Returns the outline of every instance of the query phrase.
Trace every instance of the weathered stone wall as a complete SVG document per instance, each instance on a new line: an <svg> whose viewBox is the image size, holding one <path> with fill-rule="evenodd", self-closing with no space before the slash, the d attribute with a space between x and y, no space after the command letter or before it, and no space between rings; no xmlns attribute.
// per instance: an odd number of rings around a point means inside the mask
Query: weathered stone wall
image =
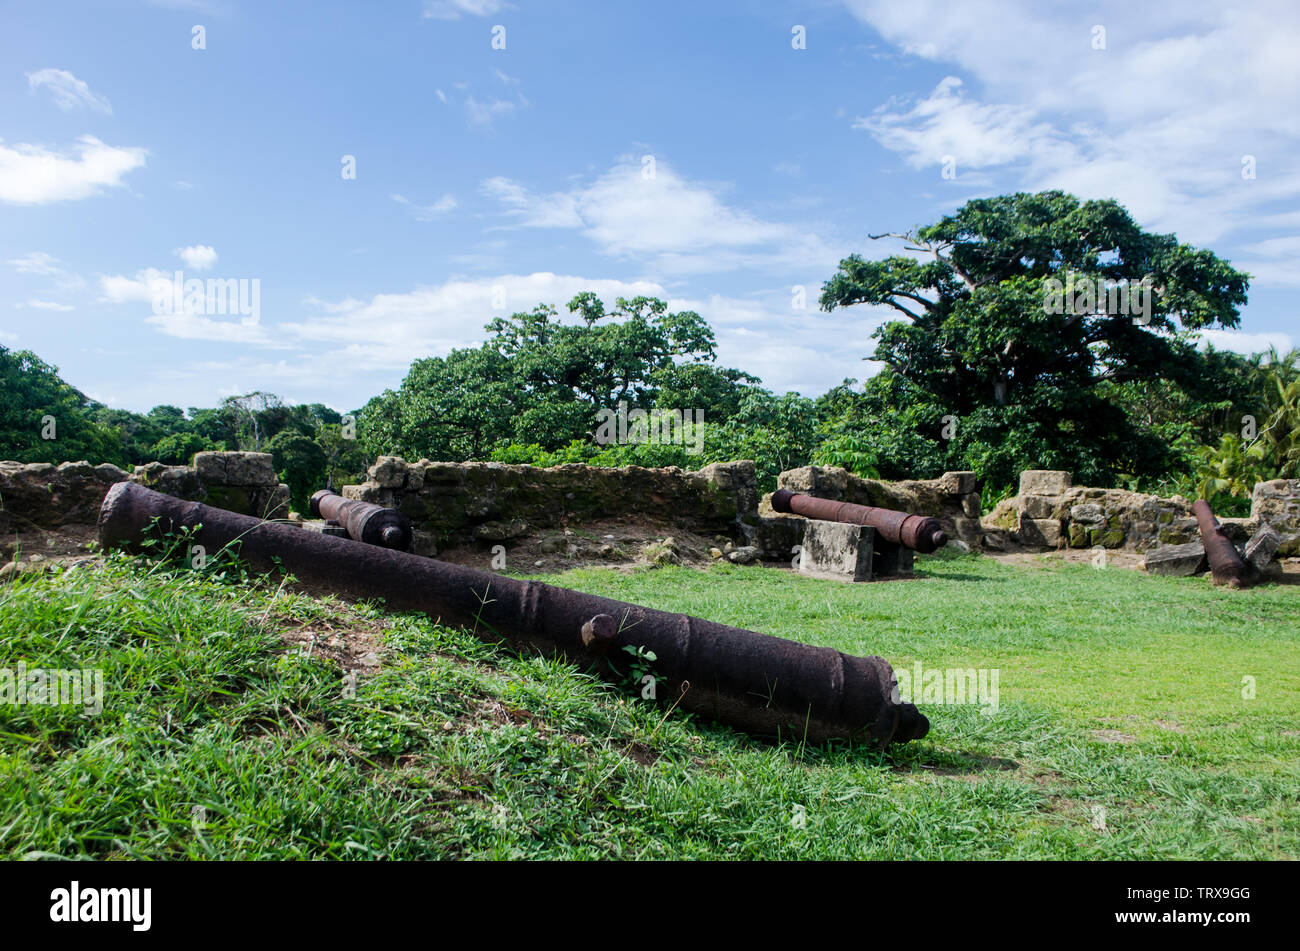
<svg viewBox="0 0 1300 951"><path fill-rule="evenodd" d="M975 474L971 472L949 472L937 479L890 482L859 477L840 467L808 466L780 473L777 487L822 498L887 508L935 517L949 535L975 549L981 545L984 533L980 520L980 494ZM755 543L769 559L790 558L793 546L801 544L804 520L801 516L779 513L772 509L769 494L760 502Z"/></svg>
<svg viewBox="0 0 1300 951"><path fill-rule="evenodd" d="M84 461L66 462L58 466L46 463L25 463L0 460L0 533L8 534L55 528L65 524L92 524L96 521L104 495L112 485L129 478L127 473L112 464L92 465Z"/></svg>
<svg viewBox="0 0 1300 951"><path fill-rule="evenodd" d="M593 519L648 518L666 525L676 524L704 535L725 535L740 541L756 519L757 493L753 462L714 463L695 473L676 468L652 469L639 467L601 468L572 463L551 468L494 463L407 462L400 457L382 456L368 471L366 483L342 487L343 496L398 509L410 518L416 530L415 551L431 555L439 548L475 542L500 542Z"/></svg>
<svg viewBox="0 0 1300 951"><path fill-rule="evenodd" d="M1018 495L1003 501L983 519L987 544L1000 545L1002 539L1027 547L1053 549L1063 547L1125 549L1143 552L1162 546L1186 544L1200 539L1198 527L1192 512L1192 500L1177 496L1166 498L1123 490L1073 486L1071 473L1057 470L1028 470L1022 473ZM1256 485L1250 518L1220 518L1226 535L1235 542L1246 542L1264 522L1283 535L1282 555L1300 552L1300 480L1277 480Z"/></svg>
<svg viewBox="0 0 1300 951"><path fill-rule="evenodd" d="M193 466L168 466L157 462L135 467L132 480L164 493L239 513L267 519L284 518L288 515L290 492L288 486L279 482L270 454L250 452L202 452L194 455Z"/></svg>
<svg viewBox="0 0 1300 951"><path fill-rule="evenodd" d="M9 533L58 528L67 524L95 524L105 494L113 484L130 479L160 492L258 517L283 518L288 512L289 488L277 481L269 453L211 452L196 454L193 466L171 466L156 462L136 467L132 475L109 463L96 466L84 461L53 464L0 461L0 533Z"/></svg>
<svg viewBox="0 0 1300 951"><path fill-rule="evenodd" d="M1252 495L1251 519L1256 529L1261 524L1268 524L1283 537L1277 553L1282 556L1300 556L1300 479L1279 479L1255 484Z"/></svg>

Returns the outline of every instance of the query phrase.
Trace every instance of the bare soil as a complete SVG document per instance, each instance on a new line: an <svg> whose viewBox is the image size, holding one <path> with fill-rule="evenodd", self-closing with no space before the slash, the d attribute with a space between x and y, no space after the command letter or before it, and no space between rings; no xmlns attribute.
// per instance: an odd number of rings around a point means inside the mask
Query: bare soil
<svg viewBox="0 0 1300 951"><path fill-rule="evenodd" d="M503 542L483 542L440 550L436 557L441 560L482 570L502 570L531 574L561 572L572 568L595 566L628 568L652 563L654 556L667 539L678 564L703 565L714 561L709 549L724 549L729 539L722 536L706 537L672 525L641 520L609 519L586 522L577 527L553 530Z"/></svg>

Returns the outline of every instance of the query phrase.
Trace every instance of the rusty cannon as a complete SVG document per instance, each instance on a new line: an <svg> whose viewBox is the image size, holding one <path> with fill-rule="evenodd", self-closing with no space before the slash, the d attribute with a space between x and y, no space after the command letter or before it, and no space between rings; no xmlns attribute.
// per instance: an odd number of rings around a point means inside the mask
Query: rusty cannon
<svg viewBox="0 0 1300 951"><path fill-rule="evenodd" d="M412 526L406 516L395 509L386 508L362 501L346 499L331 490L322 489L312 495L309 501L309 509L312 515L343 526L353 540L385 548L406 551L410 549L413 536Z"/></svg>
<svg viewBox="0 0 1300 951"><path fill-rule="evenodd" d="M772 508L779 512L799 514L807 518L870 526L887 541L924 554L930 554L947 543L948 537L937 520L928 516L913 515L895 510L824 499L778 488L773 494L771 500Z"/></svg>
<svg viewBox="0 0 1300 951"><path fill-rule="evenodd" d="M1232 542L1227 537L1207 501L1197 499L1193 504L1193 512L1197 520L1213 583L1239 589L1251 586L1256 581L1256 572L1247 563Z"/></svg>
<svg viewBox="0 0 1300 951"><path fill-rule="evenodd" d="M138 551L155 532L184 531L210 552L230 549L257 570L283 569L308 587L359 599L382 599L390 610L417 610L445 624L463 626L487 641L505 639L520 649L558 655L619 682L633 677L631 650L643 648L656 654L650 674L656 700L755 734L814 741L838 738L885 744L924 737L930 724L912 703L901 702L893 668L881 657L860 657L728 626L682 614L669 613L531 581L523 581L386 548L362 545L281 523L269 522L157 493L135 483L122 482L106 493L97 525L102 543Z"/></svg>

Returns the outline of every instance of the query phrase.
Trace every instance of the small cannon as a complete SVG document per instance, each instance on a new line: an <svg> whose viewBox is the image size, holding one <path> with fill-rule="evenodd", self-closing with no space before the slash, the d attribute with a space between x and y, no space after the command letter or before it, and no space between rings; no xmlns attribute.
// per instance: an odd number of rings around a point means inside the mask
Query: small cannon
<svg viewBox="0 0 1300 951"><path fill-rule="evenodd" d="M1217 519L1207 501L1197 499L1193 504L1193 512L1197 520L1203 544L1210 567L1212 580L1215 585L1225 584L1238 589L1254 585L1257 573L1243 558L1235 546L1222 531L1221 523Z"/></svg>
<svg viewBox="0 0 1300 951"><path fill-rule="evenodd" d="M383 507L357 500L348 500L328 489L323 489L313 494L309 502L309 509L311 514L342 526L346 529L348 536L354 540L381 547L402 551L409 551L413 536L412 526L405 515L395 509Z"/></svg>
<svg viewBox="0 0 1300 951"><path fill-rule="evenodd" d="M834 738L869 741L882 746L926 736L930 723L913 704L901 701L893 668L882 657L864 657L752 632L681 614L660 611L532 581L524 581L380 547L351 544L345 540L164 495L129 481L112 486L102 504L98 526L101 543L140 550L152 531L186 530L211 553L230 547L250 566L267 572L281 568L309 587L359 599L382 598L390 611L420 611L444 624L463 626L488 641L506 639L519 648L557 655L621 682L640 672L626 647L646 649L656 655L649 675L657 701L757 734L812 741Z"/></svg>
<svg viewBox="0 0 1300 951"><path fill-rule="evenodd" d="M777 489L771 497L772 508L779 512L799 514L808 518L870 526L888 542L928 555L948 542L948 537L937 520L931 517L908 514L900 511L831 500L796 493L783 489Z"/></svg>

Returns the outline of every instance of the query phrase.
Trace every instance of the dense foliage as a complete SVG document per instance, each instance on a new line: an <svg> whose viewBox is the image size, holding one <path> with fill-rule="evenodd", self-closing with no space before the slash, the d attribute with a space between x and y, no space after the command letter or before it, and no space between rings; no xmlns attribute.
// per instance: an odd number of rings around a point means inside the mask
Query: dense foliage
<svg viewBox="0 0 1300 951"><path fill-rule="evenodd" d="M852 254L824 286L820 304L826 311L857 304L886 305L907 319L889 321L877 331L874 358L886 366L850 404L854 427L889 475L931 473L942 468L975 470L987 484L1007 484L1024 468L1066 468L1088 485L1112 485L1126 476L1155 479L1177 465L1177 455L1166 437L1110 396L1109 387L1133 381L1165 380L1195 402L1227 402L1242 395L1219 375L1206 375L1210 364L1186 335L1209 326L1235 327L1248 279L1211 253L1178 243L1174 236L1145 233L1114 201L1082 201L1057 191L970 201L955 214L910 233L877 236L904 241L907 253L872 261Z"/></svg>
<svg viewBox="0 0 1300 951"><path fill-rule="evenodd" d="M320 404L290 406L265 391L227 398L215 408L157 406L144 415L105 407L71 387L35 355L0 348L0 457L31 461L86 459L129 465L156 459L180 465L207 448L268 451L300 510L313 488L355 481L380 453L438 460L700 467L712 461L754 459L762 488L772 488L779 471L813 462L885 478L931 478L947 470L974 470L984 483L986 502L1006 494L1024 468L1068 468L1082 484L1206 496L1228 515L1244 511L1256 480L1300 476L1300 353L1244 356L1198 347L1198 330L1237 326L1248 278L1212 253L1139 228L1120 205L1048 191L972 201L938 223L903 234L873 236L904 241L904 252L877 261L850 254L824 286L820 305L828 311L859 304L887 306L901 317L880 327L872 355L885 368L862 385L847 379L817 398L770 392L748 372L717 366L715 335L704 317L647 297L617 299L611 309L590 291L571 299L564 317L550 304L490 321L483 344L415 360L399 388L381 393L347 418ZM52 417L58 436L43 438Z"/></svg>

